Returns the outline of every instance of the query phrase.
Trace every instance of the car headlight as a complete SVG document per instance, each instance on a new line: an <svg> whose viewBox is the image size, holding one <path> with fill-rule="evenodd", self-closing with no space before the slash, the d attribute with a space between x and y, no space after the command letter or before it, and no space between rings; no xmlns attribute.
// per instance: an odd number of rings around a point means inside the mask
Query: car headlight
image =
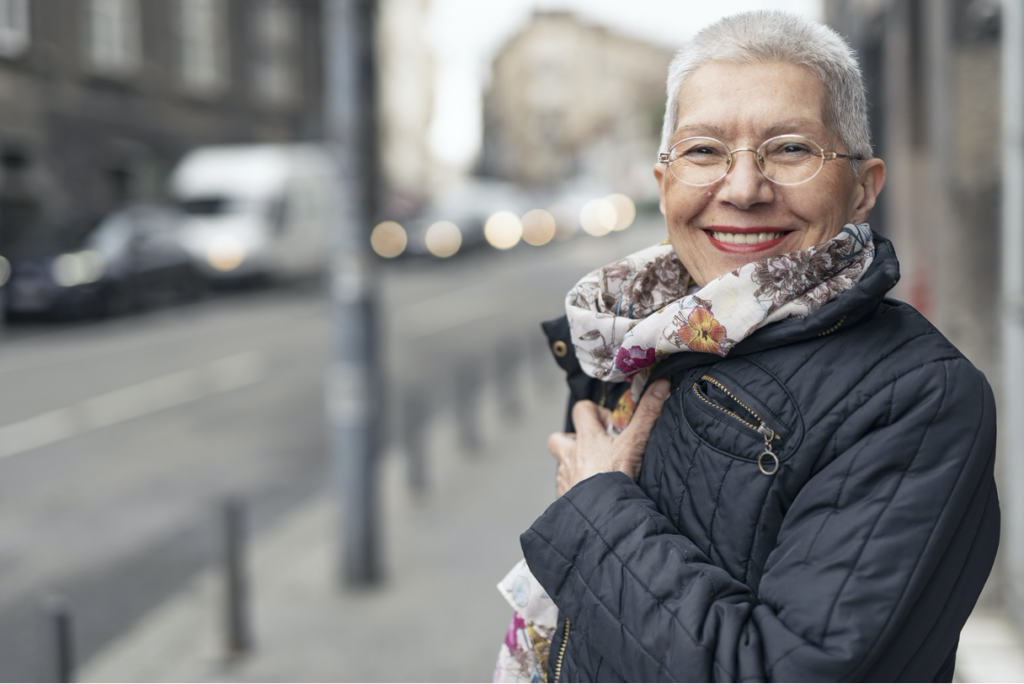
<svg viewBox="0 0 1024 684"><path fill-rule="evenodd" d="M206 260L214 269L225 272L238 268L246 258L247 252L246 246L238 238L230 236L221 236L212 241L206 249Z"/></svg>
<svg viewBox="0 0 1024 684"><path fill-rule="evenodd" d="M56 283L63 287L71 287L96 282L105 274L105 262L101 254L93 250L85 250L78 252L61 254L52 262L51 273Z"/></svg>

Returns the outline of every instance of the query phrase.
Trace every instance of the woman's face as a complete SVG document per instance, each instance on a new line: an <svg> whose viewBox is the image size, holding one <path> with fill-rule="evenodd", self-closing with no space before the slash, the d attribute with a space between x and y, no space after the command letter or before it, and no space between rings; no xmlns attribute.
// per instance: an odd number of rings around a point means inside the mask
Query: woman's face
<svg viewBox="0 0 1024 684"><path fill-rule="evenodd" d="M659 186L661 212L665 215L669 239L677 255L699 286L727 272L764 257L793 251L830 240L848 222L864 222L884 181L884 163L877 158L861 162L860 172L855 176L846 160L827 161L815 178L793 187L774 184L760 173L753 153L741 152L734 156L733 166L722 180L700 187L683 184L675 178L664 164L656 164L654 170ZM673 142L692 136L714 137L731 148L757 148L769 137L791 133L805 136L827 149L845 152L836 136L832 135L824 124L825 88L809 68L787 63L742 63L714 61L699 67L686 78L679 94L679 115Z"/></svg>

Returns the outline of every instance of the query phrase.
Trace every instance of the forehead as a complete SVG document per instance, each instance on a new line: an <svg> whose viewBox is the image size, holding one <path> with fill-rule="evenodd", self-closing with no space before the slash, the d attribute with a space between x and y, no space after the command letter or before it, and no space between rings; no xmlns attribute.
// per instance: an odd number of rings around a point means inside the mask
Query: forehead
<svg viewBox="0 0 1024 684"><path fill-rule="evenodd" d="M824 86L815 73L806 67L785 62L747 63L712 61L697 68L683 81L678 98L677 139L683 135L712 135L734 138L747 136L760 137L793 132L819 138L828 134L824 120L826 93Z"/></svg>

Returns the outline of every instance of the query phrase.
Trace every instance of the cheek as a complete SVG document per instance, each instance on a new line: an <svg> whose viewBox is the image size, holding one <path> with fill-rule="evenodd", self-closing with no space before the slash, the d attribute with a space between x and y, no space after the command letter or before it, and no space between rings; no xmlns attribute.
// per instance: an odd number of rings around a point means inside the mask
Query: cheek
<svg viewBox="0 0 1024 684"><path fill-rule="evenodd" d="M829 234L825 237L831 237L840 230L842 226L846 224L849 218L852 190L852 183L846 178L833 175L819 186L818 191L799 204L799 208L793 205L793 209L820 232Z"/></svg>
<svg viewBox="0 0 1024 684"><path fill-rule="evenodd" d="M688 223L703 211L706 206L714 199L714 192L707 187L701 188L675 185L669 189L666 199L666 219L669 227L685 228Z"/></svg>

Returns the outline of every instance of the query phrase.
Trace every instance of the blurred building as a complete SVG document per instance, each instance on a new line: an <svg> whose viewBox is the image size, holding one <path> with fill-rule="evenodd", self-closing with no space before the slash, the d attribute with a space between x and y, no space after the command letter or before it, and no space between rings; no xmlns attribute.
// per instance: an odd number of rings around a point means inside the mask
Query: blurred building
<svg viewBox="0 0 1024 684"><path fill-rule="evenodd" d="M1004 290L1001 264L1012 263L1014 272L1021 272L1021 254L1005 259L1006 234L1002 224L1004 158L1012 151L1001 130L1001 102L1006 90L1001 53L1006 47L1002 13L1012 11L1023 18L1018 2L1004 4L996 0L826 0L826 21L847 37L858 52L868 85L875 153L887 162L887 185L871 218L872 226L895 241L903 278L893 294L917 307L985 373L995 389L1000 409L1000 449L998 473L1003 514L1002 547L987 596L1009 606L1020 624L1024 625L1024 506L1018 503L1024 493L1020 416L1009 409L1022 401L1021 350L1002 347L1000 332L1012 318L1018 328L1024 311ZM1021 221L1011 219L1011 237L1024 231ZM1020 109L1007 113L1011 121L1024 120Z"/></svg>
<svg viewBox="0 0 1024 684"><path fill-rule="evenodd" d="M536 11L528 25L508 41L494 59L492 78L484 99L484 137L481 172L531 186L549 186L583 175L594 178L618 190L636 195L653 193L656 189L650 172L656 158L665 103L665 77L673 52L586 22L566 11Z"/></svg>
<svg viewBox="0 0 1024 684"><path fill-rule="evenodd" d="M49 211L98 214L133 199L160 195L170 166L188 149L203 144L316 138L321 136L321 2L317 0L0 0L0 251L4 233L24 229L26 216L42 205Z"/></svg>
<svg viewBox="0 0 1024 684"><path fill-rule="evenodd" d="M429 146L429 131L434 104L435 60L423 30L430 7L430 0L378 0L378 103L383 200L382 213L392 217L405 218L415 213L432 191L435 178L435 166Z"/></svg>

